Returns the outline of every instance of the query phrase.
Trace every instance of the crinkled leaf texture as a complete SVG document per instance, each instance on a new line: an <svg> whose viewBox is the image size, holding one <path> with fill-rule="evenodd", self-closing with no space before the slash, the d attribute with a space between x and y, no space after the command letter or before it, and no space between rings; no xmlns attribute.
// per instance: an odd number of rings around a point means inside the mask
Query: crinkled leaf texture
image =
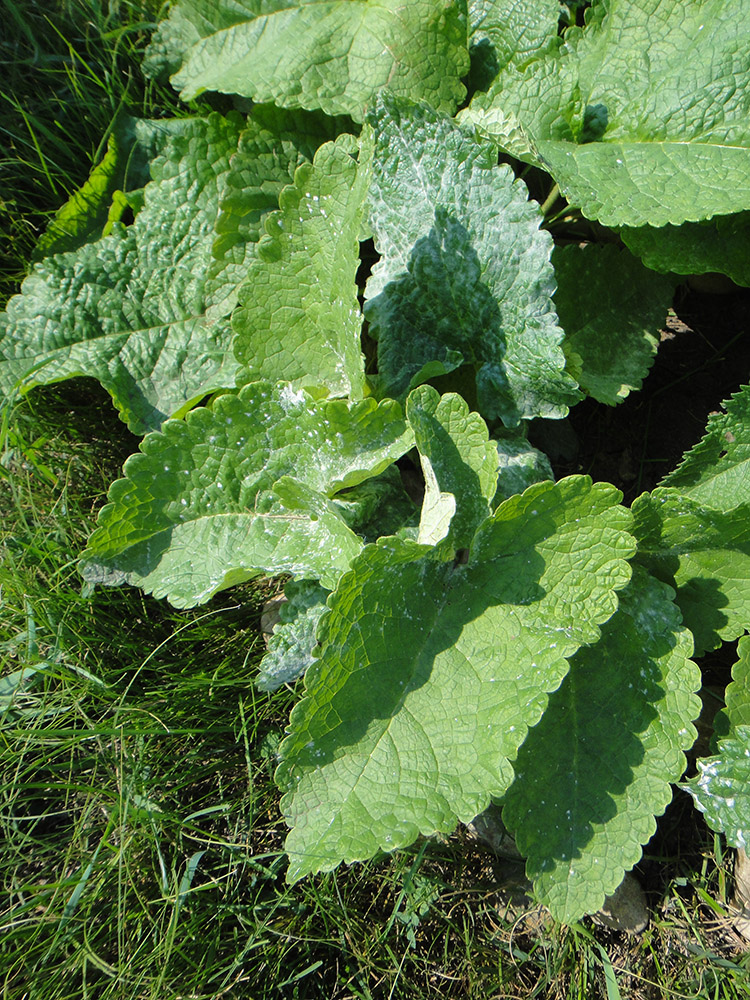
<svg viewBox="0 0 750 1000"><path fill-rule="evenodd" d="M511 64L519 68L538 58L555 41L560 14L560 4L558 0L469 0L469 49L471 60L469 83L470 91L485 90L500 70Z"/></svg>
<svg viewBox="0 0 750 1000"><path fill-rule="evenodd" d="M168 416L181 414L203 396L215 389L233 385L237 365L232 353L230 325L207 289L214 224L231 154L236 149L243 119L232 113L227 119L213 113L207 120L195 119L169 138L164 155L152 164L153 181L145 188L145 203L130 228L118 225L112 233L73 252L51 256L38 263L0 319L0 388L7 393L80 375L99 379L134 434L157 428Z"/></svg>
<svg viewBox="0 0 750 1000"><path fill-rule="evenodd" d="M681 786L691 794L698 809L705 814L706 821L711 828L725 834L729 846L747 850L750 846L750 725L739 725L733 732L732 736L719 742L719 755L697 761L698 775Z"/></svg>
<svg viewBox="0 0 750 1000"><path fill-rule="evenodd" d="M685 456L679 467L664 479L663 485L674 488L698 502L707 506L727 511L741 503L750 503L750 387L744 386L723 405L725 412L710 414L705 435Z"/></svg>
<svg viewBox="0 0 750 1000"><path fill-rule="evenodd" d="M333 140L351 124L348 119L334 118L318 113L283 109L270 105L256 105L240 137L237 153L233 156L220 205L216 226L216 238L213 249L217 261L236 258L236 244L246 242L257 243L265 234L264 221L267 214L279 208L279 198L283 189L293 183L296 170L303 163L312 162L316 151L323 143ZM246 259L243 252L239 260Z"/></svg>
<svg viewBox="0 0 750 1000"><path fill-rule="evenodd" d="M329 592L313 580L289 581L284 592L287 599L280 607L280 619L269 641L267 653L261 661L256 683L260 690L271 692L298 679L313 661L313 652L317 627L326 605L326 600Z"/></svg>
<svg viewBox="0 0 750 1000"><path fill-rule="evenodd" d="M115 482L82 559L82 573L87 580L109 584L132 583L183 608L208 600L215 592L263 573L315 578L330 590L362 545L329 498L377 474L411 447L413 439L397 402L315 400L299 389L259 382L246 386L238 395L221 395L211 407L192 411L185 421L170 421L142 441L141 452L126 461L124 478Z"/></svg>
<svg viewBox="0 0 750 1000"><path fill-rule="evenodd" d="M59 210L34 249L34 261L46 256L75 250L87 243L108 234L126 206L133 202L133 193L144 187L151 179L149 168L150 161L163 154L168 140L171 136L190 132L193 128L192 118L164 119L136 119L125 116L115 125L109 137L105 156L93 169L86 182Z"/></svg>
<svg viewBox="0 0 750 1000"><path fill-rule="evenodd" d="M554 274L550 261L552 238L540 230L541 214L507 166L498 166L492 145L477 142L452 121L425 105L416 105L382 94L367 119L374 143L372 186L370 192L370 222L381 257L367 283L365 312L371 335L378 340L378 393L402 398L417 385L468 364L475 371L478 408L486 418L500 418L510 427L533 416L562 417L579 397L573 379L566 373L561 332L553 306Z"/></svg>
<svg viewBox="0 0 750 1000"><path fill-rule="evenodd" d="M297 167L312 160L317 148L328 139L335 139L343 119L333 119L318 113L285 110L266 105L253 107L251 116L241 134L237 150L232 156L224 184L215 225L215 235L206 288L227 315L236 307L240 283L246 276L247 269L256 257L258 243L265 232L264 223L268 214L279 208L279 197L283 188L293 181Z"/></svg>
<svg viewBox="0 0 750 1000"><path fill-rule="evenodd" d="M486 94L478 94L464 118L490 133L498 107L524 131L538 161L555 177L566 196L588 216L609 225L656 226L701 220L750 208L750 131L745 88L738 83L750 77L750 0L708 0L690 4L680 0L598 0L588 12L586 28L569 30L564 43L521 71L511 64L500 73Z"/></svg>
<svg viewBox="0 0 750 1000"><path fill-rule="evenodd" d="M600 641L579 650L570 660L570 669L537 726L530 731L516 761L516 777L504 800L503 818L527 860L527 874L533 880L537 896L560 922L570 923L598 910L641 856L642 847L656 831L655 817L662 813L672 798L671 783L683 776L685 753L697 735L691 721L700 713L700 669L690 659L693 639L680 624L680 613L672 599L674 591L637 569L630 583L619 595L619 610L602 628Z"/></svg>
<svg viewBox="0 0 750 1000"><path fill-rule="evenodd" d="M637 498L633 505L634 522L633 532L638 542L637 562L676 590L676 600L682 612L684 623L693 633L697 655L716 648L724 641L730 641L742 635L750 619L750 504L742 504L726 512L711 508L673 489L661 488Z"/></svg>
<svg viewBox="0 0 750 1000"><path fill-rule="evenodd" d="M256 256L239 291L239 303L231 321L236 335L235 354L255 377L283 380L301 387L326 387L332 395L362 398L364 386L364 362L360 341L362 319L357 297L356 273L359 266L359 245L369 174L368 164L357 164L358 140L346 134L318 149L313 162L299 166L294 184L281 191L280 209L266 220L267 236L258 244Z"/></svg>
<svg viewBox="0 0 750 1000"><path fill-rule="evenodd" d="M599 626L617 610L617 593L631 577L627 560L633 551L629 512L616 504L621 495L611 487L576 476L556 484L542 483L505 502L478 527L466 562L454 558L451 545L426 546L398 539L382 539L358 556L332 596L319 628L320 656L306 673L306 697L293 709L289 735L282 745L277 780L285 793L281 805L291 830L286 844L290 859L288 880L408 844L420 834L451 831L458 820L469 821L512 783L514 759L529 727L537 723L568 668L566 657L599 638Z"/></svg>
<svg viewBox="0 0 750 1000"><path fill-rule="evenodd" d="M293 108L321 109L329 114L347 114L361 122L364 107L379 89L386 86L403 96L429 100L433 105L452 113L466 93L461 80L469 67L465 0L356 0L241 0L237 3L217 5L217 17L213 19L205 3L183 0L173 5L167 22L158 30L149 65L153 72L164 66L172 70L179 59L183 63L171 80L186 101L209 89Z"/></svg>
<svg viewBox="0 0 750 1000"><path fill-rule="evenodd" d="M731 215L718 215L707 221L665 226L658 228L652 226L624 227L620 230L621 237L630 250L641 258L648 267L658 271L687 275L717 272L726 275L739 285L750 286L750 212L739 212Z"/></svg>
<svg viewBox="0 0 750 1000"><path fill-rule="evenodd" d="M658 330L665 320L674 294L674 281L647 270L636 257L613 246L588 244L583 246L556 247L552 255L558 287L554 299L560 323L565 331L563 346L568 362L568 369L585 391L599 402L615 405L623 401L632 390L639 389L652 363L659 344Z"/></svg>

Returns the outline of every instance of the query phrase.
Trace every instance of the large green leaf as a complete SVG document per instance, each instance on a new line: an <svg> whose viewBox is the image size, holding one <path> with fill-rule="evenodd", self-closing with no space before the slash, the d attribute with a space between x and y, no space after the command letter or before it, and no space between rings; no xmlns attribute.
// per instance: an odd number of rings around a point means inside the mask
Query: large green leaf
<svg viewBox="0 0 750 1000"><path fill-rule="evenodd" d="M229 28L254 15L258 8L258 0L183 0L170 4L168 17L160 22L146 51L143 64L144 72L149 76L163 78L176 72L187 57L191 47L213 33ZM264 8L269 11L286 6L284 0L259 0Z"/></svg>
<svg viewBox="0 0 750 1000"><path fill-rule="evenodd" d="M632 390L639 389L651 365L659 343L658 330L665 320L674 293L674 281L650 272L631 254L612 245L558 246L552 256L558 287L554 297L559 319L565 333L563 348L568 360L568 369L584 390L596 400L611 405L622 402Z"/></svg>
<svg viewBox="0 0 750 1000"><path fill-rule="evenodd" d="M248 385L237 395L220 395L212 408L194 410L185 421L170 421L142 441L141 453L130 457L124 466L125 478L115 481L81 564L87 580L111 584L132 583L183 608L209 599L215 592L264 572L316 578L330 590L362 545L328 498L379 473L412 446L413 438L395 401L349 403L342 400L314 400L304 392L260 382Z"/></svg>
<svg viewBox="0 0 750 1000"><path fill-rule="evenodd" d="M608 225L653 226L695 221L750 208L750 139L745 88L737 83L750 77L750 0L685 2L681 0L598 0L589 11L587 27L569 31L564 44L520 71L511 64L499 74L487 94L478 94L466 119L490 132L497 106L521 126L529 140L537 160L551 172L567 197L587 215Z"/></svg>
<svg viewBox="0 0 750 1000"><path fill-rule="evenodd" d="M356 273L359 265L359 245L369 174L367 162L359 168L356 160L357 140L347 134L319 149L312 164L304 163L296 172L294 184L281 191L280 210L266 220L267 236L261 241L239 292L239 303L231 321L237 336L234 353L255 377L281 379L302 387L324 386L333 394L362 398L364 382L364 363L360 342L362 319L357 297Z"/></svg>
<svg viewBox="0 0 750 1000"><path fill-rule="evenodd" d="M655 816L662 814L672 797L671 783L682 776L686 763L684 754L697 735L690 721L698 717L702 703L695 693L701 685L700 669L689 659L693 644L689 632L680 626L680 614L669 589L639 569L619 596L619 611L603 626L600 641L576 652L560 688L552 694L545 715L529 733L516 761L516 779L505 797L503 819L515 835L538 896L558 920L569 923L599 909L641 855L642 847L655 832Z"/></svg>
<svg viewBox="0 0 750 1000"><path fill-rule="evenodd" d="M725 413L714 413L709 416L706 434L686 455L678 468L665 478L663 485L677 489L701 504L726 511L740 504L750 502L750 387L745 386L724 404Z"/></svg>
<svg viewBox="0 0 750 1000"><path fill-rule="evenodd" d="M365 314L378 344L379 392L402 399L414 386L466 364L474 370L480 413L515 427L521 419L537 416L560 417L577 398L574 381L564 372L563 336L553 308L554 275L550 263L551 237L538 229L542 217L508 167L497 165L493 146L474 141L453 122L425 105L412 105L383 94L367 119L374 141L370 221L381 258L367 283Z"/></svg>
<svg viewBox="0 0 750 1000"><path fill-rule="evenodd" d="M663 226L658 228L651 226L623 227L619 233L630 250L641 258L647 266L657 271L689 275L716 272L725 274L739 285L750 286L750 212L740 212L730 215L719 215L707 221Z"/></svg>
<svg viewBox="0 0 750 1000"><path fill-rule="evenodd" d="M118 224L112 233L75 251L49 257L37 264L0 319L0 388L8 394L18 385L25 389L80 375L94 376L108 390L123 419L136 434L158 427L166 417L182 413L197 400L216 388L233 385L237 365L231 351L231 330L219 303L207 287L215 220L231 154L236 148L243 119L234 113L227 118L212 114L208 120L194 119L168 140L164 155L152 164L153 182L146 187L144 204L130 228Z"/></svg>
<svg viewBox="0 0 750 1000"><path fill-rule="evenodd" d="M115 126L109 136L105 155L93 169L84 185L70 196L68 200L58 211L34 249L34 259L75 250L87 243L109 233L114 222L119 220L124 209L132 204L132 194L145 186L151 178L149 167L150 161L163 154L170 136L191 132L194 126L191 118L155 119L135 119L125 115Z"/></svg>
<svg viewBox="0 0 750 1000"><path fill-rule="evenodd" d="M248 97L258 102L274 102L285 107L318 108L330 114L348 114L360 122L366 105L380 88L387 86L395 92L415 99L429 99L435 106L452 113L466 93L461 81L469 66L465 0L353 0L248 0L219 6L214 20L204 3L184 0L173 5L167 23L160 29L150 60L152 70L183 64L171 80L186 101L208 89Z"/></svg>
<svg viewBox="0 0 750 1000"><path fill-rule="evenodd" d="M660 488L637 499L633 505L634 521L633 532L638 542L637 561L657 577L675 588L677 602L682 612L684 622L694 634L696 654L700 655L740 636L750 624L750 504L743 504L727 512L712 509L672 489Z"/></svg>
<svg viewBox="0 0 750 1000"><path fill-rule="evenodd" d="M750 725L741 725L735 729L732 736L720 742L718 756L697 760L698 775L681 786L692 795L696 805L705 815L706 821L712 829L724 833L730 847L750 849Z"/></svg>
<svg viewBox="0 0 750 1000"><path fill-rule="evenodd" d="M545 711L548 693L558 687L568 668L567 659L580 645L597 641L599 627L617 609L617 591L628 582L633 542L627 531L630 519L614 488L576 476L556 484L542 483L505 502L478 528L467 562L454 560L451 546L432 547L389 538L365 549L339 583L319 627L320 657L306 672L306 697L293 709L289 737L283 742L277 780L285 792L281 805L291 829L288 839L289 880L411 843L420 834L451 831L458 820L469 821L510 785L513 775L512 761L528 730Z"/></svg>

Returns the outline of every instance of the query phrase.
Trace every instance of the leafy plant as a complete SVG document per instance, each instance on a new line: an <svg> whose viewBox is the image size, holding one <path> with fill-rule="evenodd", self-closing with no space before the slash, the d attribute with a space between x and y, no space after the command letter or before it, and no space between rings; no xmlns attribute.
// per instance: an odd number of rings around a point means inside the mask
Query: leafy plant
<svg viewBox="0 0 750 1000"><path fill-rule="evenodd" d="M748 631L750 559L746 481L747 389L741 391L662 487L625 508L615 487L576 474L553 483L549 463L526 439L531 420L559 421L585 395L613 406L642 385L680 272L719 269L742 281L737 246L746 247L748 122L734 80L750 76L750 49L737 34L738 17L717 0L597 0L576 28L579 3L444 0L211 4L181 0L158 29L146 63L153 73L168 72L186 100L210 90L233 96L236 107L167 123L122 123L109 154L121 191L94 179L58 216L58 231L0 321L0 383L7 394L83 374L98 378L141 443L114 485L80 564L88 583L130 583L187 608L254 576L290 574L289 605L260 672L265 691L306 676L278 757L291 880L400 847L472 819L495 799L524 854L540 900L565 922L597 910L637 860L683 773L699 710L700 669L690 658ZM710 821L745 843L747 809L733 807L721 789L743 778L749 736L745 668L738 666L727 701L728 738L690 790ZM713 61L687 54L691 28L711 41ZM708 225L727 236L702 254L700 235ZM149 162L150 180L128 165Z"/></svg>

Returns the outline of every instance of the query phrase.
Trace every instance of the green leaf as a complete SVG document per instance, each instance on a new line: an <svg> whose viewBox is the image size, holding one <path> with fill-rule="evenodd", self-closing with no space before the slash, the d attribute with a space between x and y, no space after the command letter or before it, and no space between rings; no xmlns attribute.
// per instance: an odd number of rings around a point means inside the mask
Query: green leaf
<svg viewBox="0 0 750 1000"><path fill-rule="evenodd" d="M469 52L471 57L470 90L485 90L500 70L511 64L519 68L540 57L548 47L556 42L560 10L559 0L525 0L524 4L515 0L469 0Z"/></svg>
<svg viewBox="0 0 750 1000"><path fill-rule="evenodd" d="M651 226L623 227L620 231L620 236L631 251L640 257L647 266L657 271L688 275L718 272L726 275L739 285L750 286L750 212L741 212L729 215L719 215L709 220L655 228Z"/></svg>
<svg viewBox="0 0 750 1000"><path fill-rule="evenodd" d="M716 716L714 720L714 735L725 736L732 734L739 726L750 726L750 636L745 635L739 640L737 648L738 658L732 668L732 680L727 687L725 693L725 706Z"/></svg>
<svg viewBox="0 0 750 1000"><path fill-rule="evenodd" d="M674 488L707 506L727 511L741 503L750 503L750 387L744 386L723 405L726 412L710 414L705 435L685 456L679 467L664 479L663 485Z"/></svg>
<svg viewBox="0 0 750 1000"><path fill-rule="evenodd" d="M215 20L196 10L200 5L183 1L171 8L172 25L161 30L158 44L161 52L151 63L173 66L180 56L184 63L171 80L186 101L208 89L295 108L320 109L329 114L348 114L361 122L364 108L378 90L387 86L395 93L415 99L427 99L435 106L451 113L466 94L461 79L469 68L465 0L371 0L249 0L222 8Z"/></svg>
<svg viewBox="0 0 750 1000"><path fill-rule="evenodd" d="M208 600L215 592L263 573L315 577L330 590L363 544L346 525L330 497L377 474L412 446L413 439L396 402L315 400L290 386L253 383L236 394L220 395L212 408L194 410L185 421L170 421L142 441L141 453L130 457L124 466L125 478L115 482L81 562L84 578L108 584L132 583L183 608Z"/></svg>
<svg viewBox="0 0 750 1000"><path fill-rule="evenodd" d="M243 123L235 113L227 118L212 114L208 120L195 119L170 138L163 156L152 164L153 182L145 188L145 203L129 229L118 224L111 234L74 252L59 254L39 262L0 318L0 388L8 394L20 385L25 390L83 374L100 380L134 434L158 427L169 415L179 415L205 395L220 387L233 385L237 365L231 353L231 329L207 289L214 226L222 185Z"/></svg>
<svg viewBox="0 0 750 1000"><path fill-rule="evenodd" d="M406 407L407 420L414 431L426 481L434 479L438 488L454 498L450 531L440 535L440 539L449 535L451 544L457 549L468 547L479 524L489 516L491 500L496 490L498 462L496 446L488 438L487 426L479 415L471 412L462 397L454 393L441 396L430 386L421 386L409 395ZM419 541L425 540L421 528Z"/></svg>
<svg viewBox="0 0 750 1000"><path fill-rule="evenodd" d="M568 362L568 369L585 391L599 402L616 405L640 387L651 366L659 344L658 329L663 325L674 294L674 281L648 270L631 254L613 246L588 244L584 246L556 247L552 256L558 287L554 297L559 320L565 332L563 346Z"/></svg>
<svg viewBox="0 0 750 1000"><path fill-rule="evenodd" d="M689 721L698 717L702 703L695 693L701 685L700 669L690 659L693 639L680 624L680 613L672 599L672 590L637 569L630 584L619 595L619 611L603 626L600 641L577 651L560 688L551 695L547 710L518 753L515 780L504 799L503 820L516 837L538 897L560 922L569 923L598 910L641 856L642 847L656 831L655 817L662 813L672 798L671 783L682 777L686 762L684 753L696 739L696 730Z"/></svg>
<svg viewBox="0 0 750 1000"><path fill-rule="evenodd" d="M494 147L476 142L451 121L424 105L412 105L383 94L368 118L374 141L373 176L370 198L370 221L381 258L367 283L365 312L371 335L378 340L379 392L402 399L416 385L466 364L474 367L479 410L488 419L500 417L509 427L534 416L561 417L578 397L573 380L564 371L565 361L551 296L554 290L550 236L538 229L542 217L508 167L498 167Z"/></svg>
<svg viewBox="0 0 750 1000"><path fill-rule="evenodd" d="M219 208L213 252L218 261L235 257L234 247L245 242L257 243L265 234L264 221L269 212L278 209L281 191L294 181L296 169L304 163L312 161L316 151L324 142L334 140L339 132L347 130L348 119L334 119L319 113L283 110L272 105L256 105L240 137L237 153L233 156ZM248 260L242 251L239 261Z"/></svg>
<svg viewBox="0 0 750 1000"><path fill-rule="evenodd" d="M353 488L338 494L333 501L335 506L349 527L366 542L374 542L382 536L395 534L415 527L418 519L418 509L405 490L397 466L389 466L383 473Z"/></svg>
<svg viewBox="0 0 750 1000"><path fill-rule="evenodd" d="M312 164L306 163L297 168L294 185L281 191L280 210L266 220L267 236L258 244L256 256L239 291L239 303L231 321L236 334L235 354L255 377L282 379L301 387L325 386L331 394L362 398L364 386L364 363L360 341L362 319L357 297L356 275L359 264L359 236L362 225L369 172L366 162L360 170L356 161L357 141L347 134L319 149Z"/></svg>
<svg viewBox="0 0 750 1000"><path fill-rule="evenodd" d="M257 6L256 0L180 0L182 2L170 4L168 17L160 22L145 53L143 68L145 75L162 79L176 72L187 57L192 46L211 33L228 28L243 21ZM277 5L273 0L267 0L267 7L282 6L284 1Z"/></svg>
<svg viewBox="0 0 750 1000"><path fill-rule="evenodd" d="M750 845L750 726L742 725L736 728L732 737L721 741L718 756L697 760L698 775L680 786L691 794L698 809L704 813L708 825L716 831L724 833L729 847L747 849Z"/></svg>
<svg viewBox="0 0 750 1000"><path fill-rule="evenodd" d="M750 620L750 505L743 504L728 512L711 509L671 489L660 488L637 499L633 505L634 523L633 532L638 542L637 562L676 590L676 600L682 612L684 622L693 633L697 655L716 648L724 641L734 640L744 632Z"/></svg>
<svg viewBox="0 0 750 1000"><path fill-rule="evenodd" d="M127 116L117 123L109 137L105 156L93 169L86 182L59 210L34 249L34 261L53 254L73 251L93 240L109 233L112 221L119 221L118 213L122 204L122 192L132 192L145 186L150 179L149 162L163 153L169 137L191 131L191 119L134 119Z"/></svg>
<svg viewBox="0 0 750 1000"><path fill-rule="evenodd" d="M468 118L478 127L500 107L505 118L512 117L528 137L538 162L553 175L566 197L589 217L611 226L674 225L750 209L750 175L747 170L750 134L743 87L736 82L750 77L750 25L746 0L737 5L715 0L687 4L680 0L601 0L589 10L586 28L569 30L562 45L522 70L510 65L498 75L487 94L477 95Z"/></svg>
<svg viewBox="0 0 750 1000"><path fill-rule="evenodd" d="M567 670L567 658L582 644L597 641L601 624L617 609L617 593L629 580L629 512L617 505L620 494L611 487L576 476L556 484L540 484L506 502L478 528L467 563L455 560L444 544L434 548L398 539L385 539L361 552L331 598L319 628L320 658L306 671L306 697L292 711L289 735L282 745L277 781L285 792L281 805L290 827L288 880L411 843L420 833L449 832L459 820L468 822L508 787L514 774L511 763L526 734L545 711L548 693L558 687Z"/></svg>
<svg viewBox="0 0 750 1000"><path fill-rule="evenodd" d="M533 484L549 480L554 481L555 477L547 456L529 444L525 437L511 437L495 440L498 456L498 475L496 492L491 504L492 510L501 502L517 493L521 493Z"/></svg>
<svg viewBox="0 0 750 1000"><path fill-rule="evenodd" d="M287 601L280 606L280 619L268 644L268 651L261 661L256 684L260 690L271 692L288 683L292 683L302 675L313 661L312 651L315 645L315 635L320 618L324 610L329 592L312 580L289 581L284 590Z"/></svg>

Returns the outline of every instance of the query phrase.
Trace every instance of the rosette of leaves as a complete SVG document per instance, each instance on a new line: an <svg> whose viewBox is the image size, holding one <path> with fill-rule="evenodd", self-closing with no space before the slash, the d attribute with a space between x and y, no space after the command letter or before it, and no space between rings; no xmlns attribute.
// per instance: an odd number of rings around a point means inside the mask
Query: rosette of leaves
<svg viewBox="0 0 750 1000"><path fill-rule="evenodd" d="M740 637L750 624L746 390L710 421L706 436L665 483L626 511L615 488L576 476L554 483L549 462L525 441L527 420L560 417L585 394L612 406L639 387L650 366L674 281L648 271L620 246L568 244L617 238L599 225L566 231L567 214L547 221L518 178L522 160L547 170L582 214L618 228L626 245L660 271L717 267L738 278L747 237L747 118L738 81L748 74L744 6L664 0L593 0L583 28L567 28L557 0L421 0L408 4L387 0L179 0L154 37L150 67L168 69L187 98L209 88L244 97L243 110L168 125L166 143L145 124L135 139L117 139L87 188L59 217L69 243L52 231L38 264L0 322L0 384L7 391L85 373L101 380L143 443L116 482L81 564L88 581L133 583L186 607L258 574L292 574L290 607L263 669L268 688L305 674L303 698L294 710L277 773L289 826L290 880L454 827L498 798L523 850L539 897L564 921L595 909L636 859L681 772L697 708L689 632L699 653ZM741 638L716 766L707 763L698 804L739 842L746 827L736 787L744 778L747 646ZM480 92L456 122L465 80ZM684 56L691 34L708 41ZM517 161L499 165L497 145Z"/></svg>

